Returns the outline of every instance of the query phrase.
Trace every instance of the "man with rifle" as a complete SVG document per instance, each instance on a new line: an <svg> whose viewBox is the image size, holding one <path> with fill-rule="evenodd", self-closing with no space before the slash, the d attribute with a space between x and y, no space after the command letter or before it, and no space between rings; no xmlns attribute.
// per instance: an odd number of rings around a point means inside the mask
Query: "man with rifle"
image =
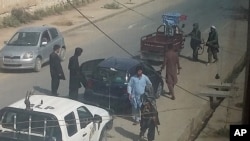
<svg viewBox="0 0 250 141"><path fill-rule="evenodd" d="M212 55L214 59L213 63L214 63L218 61L218 57L217 54L219 51L218 35L217 30L216 32L216 28L215 26L211 26L210 29L209 36L207 41L206 44L208 47L207 51L208 53L208 61L207 65L209 65L212 61Z"/></svg>
<svg viewBox="0 0 250 141"><path fill-rule="evenodd" d="M153 141L155 138L155 130L156 128L159 136L158 124L159 126L160 124L158 114L157 107L156 109L156 104L154 98L148 96L144 94L142 100L141 113L140 130L140 139L143 139L145 133L148 128L148 130L147 137L148 141Z"/></svg>
<svg viewBox="0 0 250 141"><path fill-rule="evenodd" d="M193 30L188 34L184 36L186 37L190 36L191 38L190 45L193 51L193 61L198 61L198 50L200 46L201 42L201 33L199 29L199 25L198 23L194 23L193 26Z"/></svg>

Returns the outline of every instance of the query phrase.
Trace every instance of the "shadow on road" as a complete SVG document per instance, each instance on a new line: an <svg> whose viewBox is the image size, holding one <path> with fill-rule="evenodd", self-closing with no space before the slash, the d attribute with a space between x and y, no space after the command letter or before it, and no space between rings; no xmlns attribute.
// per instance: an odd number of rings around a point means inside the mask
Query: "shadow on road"
<svg viewBox="0 0 250 141"><path fill-rule="evenodd" d="M193 60L192 58L187 56L181 55L179 55L180 57L188 60L194 62ZM203 60L198 59L198 61L194 61L196 62L203 63L201 64L206 64L207 62Z"/></svg>
<svg viewBox="0 0 250 141"><path fill-rule="evenodd" d="M117 117L124 119L128 121L131 121L131 125L133 121L134 123L133 117L132 119L132 115L125 114L127 115L123 114L125 115L118 115Z"/></svg>
<svg viewBox="0 0 250 141"><path fill-rule="evenodd" d="M39 92L43 94L50 95L51 95L51 91L47 89L43 88L42 88L39 86L33 86L34 90Z"/></svg>
<svg viewBox="0 0 250 141"><path fill-rule="evenodd" d="M121 135L132 140L133 141L138 141L139 139L139 135L136 134L126 130L124 128L120 127L115 127L115 131L119 133Z"/></svg>
<svg viewBox="0 0 250 141"><path fill-rule="evenodd" d="M8 69L0 69L0 73L4 73L2 74L7 73L14 73L18 74L29 73L33 73L34 71L30 69L19 69L15 70L14 68L14 70Z"/></svg>
<svg viewBox="0 0 250 141"><path fill-rule="evenodd" d="M167 94L163 94L162 97L166 98L171 99L171 95Z"/></svg>
<svg viewBox="0 0 250 141"><path fill-rule="evenodd" d="M32 69L0 69L0 73L14 73L18 74L29 73L39 73L37 72L36 72ZM43 67L45 67L49 65L49 63L47 62L43 64L41 69L43 69Z"/></svg>

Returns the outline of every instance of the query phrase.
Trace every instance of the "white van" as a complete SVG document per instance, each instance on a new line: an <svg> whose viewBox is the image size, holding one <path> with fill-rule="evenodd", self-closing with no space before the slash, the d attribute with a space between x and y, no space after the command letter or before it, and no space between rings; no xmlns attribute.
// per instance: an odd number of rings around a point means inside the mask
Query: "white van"
<svg viewBox="0 0 250 141"><path fill-rule="evenodd" d="M111 129L113 125L113 118L111 114L106 110L98 107L89 105L76 101L66 98L43 95L27 95L25 98L10 105L0 110L0 140L3 141L107 141L107 135L106 137L107 130Z"/></svg>

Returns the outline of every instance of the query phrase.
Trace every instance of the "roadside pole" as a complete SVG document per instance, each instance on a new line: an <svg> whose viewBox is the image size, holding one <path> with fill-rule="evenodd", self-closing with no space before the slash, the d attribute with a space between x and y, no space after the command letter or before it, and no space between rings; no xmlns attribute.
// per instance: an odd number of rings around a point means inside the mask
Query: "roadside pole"
<svg viewBox="0 0 250 141"><path fill-rule="evenodd" d="M249 22L250 18L249 7L248 10L248 27L247 44L246 61L247 61L246 64L245 87L243 103L242 122L242 124L250 124L250 77L249 73L250 69L250 20ZM250 8L250 4L249 2L249 6Z"/></svg>

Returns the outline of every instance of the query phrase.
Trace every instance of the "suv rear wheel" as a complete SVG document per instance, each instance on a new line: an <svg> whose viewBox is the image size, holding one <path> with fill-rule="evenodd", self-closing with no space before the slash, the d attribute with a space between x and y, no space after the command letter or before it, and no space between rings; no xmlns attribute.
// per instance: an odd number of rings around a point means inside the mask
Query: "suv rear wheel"
<svg viewBox="0 0 250 141"><path fill-rule="evenodd" d="M101 133L99 141L107 141L108 140L107 137L108 139L107 135L107 131L106 127L104 127Z"/></svg>
<svg viewBox="0 0 250 141"><path fill-rule="evenodd" d="M37 73L38 72L40 71L42 67L42 63L40 58L38 56L35 61L35 67L34 69Z"/></svg>

